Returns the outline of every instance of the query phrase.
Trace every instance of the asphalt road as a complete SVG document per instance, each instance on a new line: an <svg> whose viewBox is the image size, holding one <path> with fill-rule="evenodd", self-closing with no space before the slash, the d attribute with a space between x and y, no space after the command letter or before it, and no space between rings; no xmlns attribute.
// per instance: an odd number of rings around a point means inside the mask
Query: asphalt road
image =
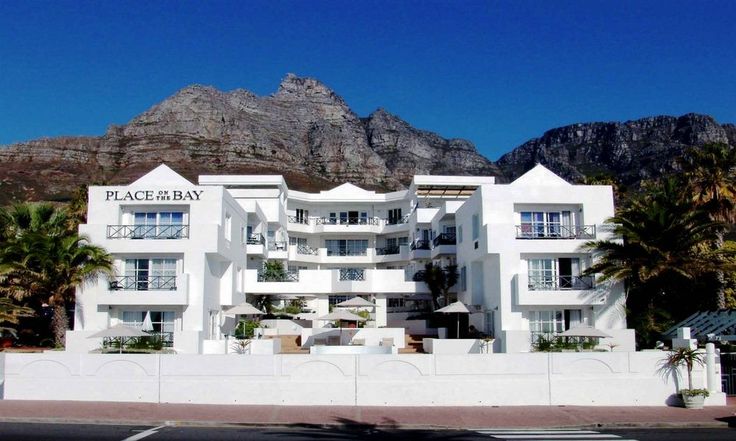
<svg viewBox="0 0 736 441"><path fill-rule="evenodd" d="M55 440L104 441L170 441L189 440L226 441L234 440L257 441L287 440L291 441L312 440L374 440L389 441L424 440L477 441L481 440L534 441L548 440L553 441L622 441L626 440L649 441L736 441L736 429L670 429L592 430L501 430L497 429L477 430L422 430L379 428L374 426L324 427L304 425L299 426L264 428L243 427L137 426L76 424L0 423L0 441L51 441Z"/></svg>

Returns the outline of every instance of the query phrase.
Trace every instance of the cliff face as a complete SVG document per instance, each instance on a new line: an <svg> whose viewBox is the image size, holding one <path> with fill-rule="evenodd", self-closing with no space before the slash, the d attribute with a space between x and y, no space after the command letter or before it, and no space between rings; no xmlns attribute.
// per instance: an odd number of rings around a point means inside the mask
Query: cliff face
<svg viewBox="0 0 736 441"><path fill-rule="evenodd" d="M136 178L163 161L191 179L199 174L212 173L230 174L269 173L284 174L293 188L310 191L327 188L346 181L369 188L398 189L406 185L415 174L468 174L501 175L499 168L479 154L471 143L461 140L447 140L435 134L415 129L397 117L380 110L364 119L359 118L338 95L317 80L287 75L274 95L262 98L244 90L225 92L207 86L191 86L183 89L122 126L112 126L103 137L75 137L44 139L10 146L0 150L0 185L13 190L0 195L0 202L16 198L49 199L62 198L78 184L93 182L124 183Z"/></svg>
<svg viewBox="0 0 736 441"><path fill-rule="evenodd" d="M459 139L446 139L434 133L417 129L381 108L361 120L338 95L317 80L287 75L274 95L261 97L245 90L225 92L206 86L188 86L122 126L111 126L102 137L66 137L42 139L0 148L0 205L15 200L65 199L79 184L115 184L131 182L163 161L194 182L199 174L283 174L292 188L307 191L326 189L347 181L366 188L389 190L405 187L415 174L452 175L494 175L501 182L518 177L539 162L570 181L577 182L588 176L603 174L616 176L625 184L635 186L643 179L659 176L672 170L675 159L685 148L719 141L736 147L736 125L719 124L710 116L689 114L680 117L660 116L625 122L576 124L551 130L506 154L495 164L479 154L472 143Z"/></svg>
<svg viewBox="0 0 736 441"><path fill-rule="evenodd" d="M711 116L688 114L680 117L660 116L625 122L577 124L550 130L540 137L529 141L500 158L497 163L509 178L513 179L537 163L541 163L570 181L581 181L584 177L604 174L617 177L626 185L637 185L641 180L660 176L673 170L676 158L685 148L716 142L736 146L736 127L730 124L720 125Z"/></svg>

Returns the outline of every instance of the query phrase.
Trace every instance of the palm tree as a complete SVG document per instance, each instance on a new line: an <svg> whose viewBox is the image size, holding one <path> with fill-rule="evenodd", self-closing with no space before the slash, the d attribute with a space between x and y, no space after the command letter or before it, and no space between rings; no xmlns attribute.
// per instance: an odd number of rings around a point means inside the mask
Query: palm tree
<svg viewBox="0 0 736 441"><path fill-rule="evenodd" d="M458 282L457 265L449 265L444 268L431 262L426 264L422 279L427 284L432 296L435 309L440 308L439 299L440 297L444 298L445 305L449 304L449 290Z"/></svg>
<svg viewBox="0 0 736 441"><path fill-rule="evenodd" d="M56 346L63 346L65 333L68 327L67 306L74 301L76 288L83 286L104 274L112 274L113 268L112 258L103 248L90 244L86 237L73 234L51 236L35 232L28 232L18 239L12 241L0 251L0 274L3 280L0 290L19 300L31 298L47 303L53 308L52 329Z"/></svg>
<svg viewBox="0 0 736 441"><path fill-rule="evenodd" d="M713 221L733 224L736 220L736 150L723 143L705 144L701 149L692 148L687 150L679 162L681 166L685 180L687 195L696 207L706 212ZM717 294L719 308L725 308L725 278L722 270L716 269L715 273L718 281ZM715 247L720 250L723 246L723 231L718 231L716 237Z"/></svg>
<svg viewBox="0 0 736 441"><path fill-rule="evenodd" d="M595 241L586 243L583 248L593 252L595 263L586 270L586 274L599 274L598 279L624 282L626 286L629 316L643 342L647 342L664 327L670 311L679 314L689 308L695 300L690 292L681 294L698 282L699 277L722 265L723 261L713 252L712 243L717 232L723 230L723 224L711 220L704 211L695 209L680 197L682 185L677 178L668 178L648 189L650 194L633 199L619 214L607 221L616 225L614 229L615 240Z"/></svg>
<svg viewBox="0 0 736 441"><path fill-rule="evenodd" d="M23 317L30 317L34 315L33 309L13 303L12 299L5 297L0 297L0 338L5 331L15 335L15 329L1 325L6 324L4 323L15 325L19 324L19 319Z"/></svg>

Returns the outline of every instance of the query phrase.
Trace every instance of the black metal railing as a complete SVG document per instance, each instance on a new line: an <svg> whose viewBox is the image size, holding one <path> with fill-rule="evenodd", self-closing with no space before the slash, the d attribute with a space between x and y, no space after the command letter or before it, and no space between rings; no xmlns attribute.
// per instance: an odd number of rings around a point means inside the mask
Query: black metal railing
<svg viewBox="0 0 736 441"><path fill-rule="evenodd" d="M595 239L596 235L596 225L565 226L559 224L545 223L537 224L524 224L516 226L516 239Z"/></svg>
<svg viewBox="0 0 736 441"><path fill-rule="evenodd" d="M263 235L259 233L254 233L249 236L246 240L246 244L249 245L264 245L265 243L265 239Z"/></svg>
<svg viewBox="0 0 736 441"><path fill-rule="evenodd" d="M456 235L454 234L443 233L436 236L433 240L433 246L436 247L442 245L456 245Z"/></svg>
<svg viewBox="0 0 736 441"><path fill-rule="evenodd" d="M308 255L316 255L318 254L318 250L306 245L297 245L297 254Z"/></svg>
<svg viewBox="0 0 736 441"><path fill-rule="evenodd" d="M412 242L410 246L411 251L412 250L429 250L430 248L430 242L427 240L417 240L413 242Z"/></svg>
<svg viewBox="0 0 736 441"><path fill-rule="evenodd" d="M365 270L358 268L343 268L339 270L339 280L344 281L365 281Z"/></svg>
<svg viewBox="0 0 736 441"><path fill-rule="evenodd" d="M386 218L385 221L386 225L395 225L404 224L408 223L410 215L404 215L404 216L397 218Z"/></svg>
<svg viewBox="0 0 736 441"><path fill-rule="evenodd" d="M529 276L528 281L528 289L531 291L537 291L544 290L548 291L567 290L586 290L593 289L594 285L594 276L578 276L562 275L560 276Z"/></svg>
<svg viewBox="0 0 736 441"><path fill-rule="evenodd" d="M291 215L287 217L289 223L293 223L305 225L309 225L309 219L308 217L300 216L295 216Z"/></svg>
<svg viewBox="0 0 736 441"><path fill-rule="evenodd" d="M391 255L400 254L400 246L389 246L391 247L376 248L376 255Z"/></svg>
<svg viewBox="0 0 736 441"><path fill-rule="evenodd" d="M367 249L347 249L341 248L337 249L331 248L327 248L327 256L367 256Z"/></svg>
<svg viewBox="0 0 736 441"><path fill-rule="evenodd" d="M268 250L273 251L286 251L287 247L287 243L284 241L270 241L268 245Z"/></svg>
<svg viewBox="0 0 736 441"><path fill-rule="evenodd" d="M259 282L299 282L299 275L298 271L286 271L282 273L269 273L259 272L257 280Z"/></svg>
<svg viewBox="0 0 736 441"><path fill-rule="evenodd" d="M176 290L176 276L153 276L138 275L134 276L120 276L114 277L109 280L109 289L114 291L121 290L147 291L154 290Z"/></svg>
<svg viewBox="0 0 736 441"><path fill-rule="evenodd" d="M351 217L347 218L327 217L322 217L320 218L316 218L316 224L329 225L379 225L379 218L373 218Z"/></svg>
<svg viewBox="0 0 736 441"><path fill-rule="evenodd" d="M189 237L189 225L107 225L107 239L180 239Z"/></svg>

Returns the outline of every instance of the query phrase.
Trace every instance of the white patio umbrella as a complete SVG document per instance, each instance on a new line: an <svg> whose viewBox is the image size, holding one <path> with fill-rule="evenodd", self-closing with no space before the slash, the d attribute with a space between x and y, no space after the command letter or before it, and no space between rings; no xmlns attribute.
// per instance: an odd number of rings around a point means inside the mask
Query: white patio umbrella
<svg viewBox="0 0 736 441"><path fill-rule="evenodd" d="M227 315L261 315L266 314L249 303L245 302L238 305L232 307L223 312Z"/></svg>
<svg viewBox="0 0 736 441"><path fill-rule="evenodd" d="M102 330L87 337L88 338L120 338L120 353L122 353L122 347L125 338L140 337L146 337L150 335L137 329L121 324L117 324L109 328Z"/></svg>
<svg viewBox="0 0 736 441"><path fill-rule="evenodd" d="M607 338L611 338L613 337L593 327L589 326L577 326L569 329L559 334L559 336L570 337L584 337Z"/></svg>
<svg viewBox="0 0 736 441"><path fill-rule="evenodd" d="M355 297L336 304L337 307L370 307L374 308L377 306L373 303L361 297Z"/></svg>
<svg viewBox="0 0 736 441"><path fill-rule="evenodd" d="M318 320L333 321L356 321L354 322L362 321L366 321L366 319L362 317L345 310L338 309L328 314L318 318ZM342 328L340 325L340 339L342 342Z"/></svg>
<svg viewBox="0 0 736 441"><path fill-rule="evenodd" d="M361 297L354 297L339 303L335 305L338 307L357 308L371 308L375 311L377 306L372 302ZM377 321L374 321L374 327L377 327Z"/></svg>
<svg viewBox="0 0 736 441"><path fill-rule="evenodd" d="M319 316L318 320L331 321L366 321L367 319L355 314L345 310L336 310L328 314L320 317Z"/></svg>
<svg viewBox="0 0 736 441"><path fill-rule="evenodd" d="M154 330L152 323L150 312L151 311L147 311L144 318L141 329L143 331L149 332Z"/></svg>
<svg viewBox="0 0 736 441"><path fill-rule="evenodd" d="M470 314L470 311L464 303L457 301L435 311L441 313L453 313L457 314L457 338L459 339L460 336L459 331L460 327L459 318L460 314Z"/></svg>

